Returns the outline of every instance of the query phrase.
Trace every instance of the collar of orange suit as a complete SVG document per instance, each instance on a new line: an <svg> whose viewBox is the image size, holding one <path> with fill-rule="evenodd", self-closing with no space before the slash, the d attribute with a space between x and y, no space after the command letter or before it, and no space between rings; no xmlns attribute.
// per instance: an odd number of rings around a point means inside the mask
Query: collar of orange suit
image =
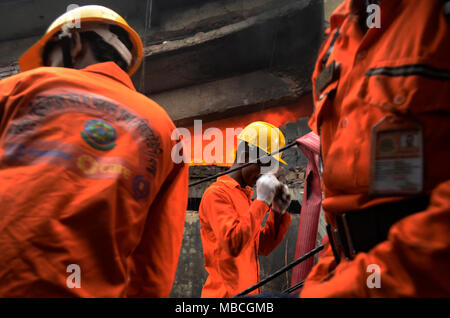
<svg viewBox="0 0 450 318"><path fill-rule="evenodd" d="M235 188L237 188L241 190L250 198L252 197L253 191L251 187L247 186L244 188L242 188L238 182L234 179L231 177L227 175L223 175L225 176L218 177L217 180L218 181L222 182L227 186L232 189Z"/></svg>
<svg viewBox="0 0 450 318"><path fill-rule="evenodd" d="M102 62L104 63L99 63L91 65L81 70L83 71L95 73L111 78L123 84L129 88L135 91L136 90L129 75L120 68L116 63L112 62Z"/></svg>

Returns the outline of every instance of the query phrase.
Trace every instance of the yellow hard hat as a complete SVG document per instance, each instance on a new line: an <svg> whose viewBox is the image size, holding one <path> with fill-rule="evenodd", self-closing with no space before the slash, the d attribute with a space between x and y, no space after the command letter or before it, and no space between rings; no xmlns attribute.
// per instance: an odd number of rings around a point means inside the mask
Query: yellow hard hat
<svg viewBox="0 0 450 318"><path fill-rule="evenodd" d="M143 55L143 45L139 36L119 14L108 8L97 5L85 5L68 11L56 19L48 28L44 36L23 54L19 60L19 65L22 71L26 71L32 69L42 66L44 62L42 56L44 48L48 41L66 25L74 26L78 27L77 23L90 22L102 22L108 24L114 24L125 30L128 34L133 46L131 54L132 58L128 70L128 74L131 75L138 69L142 61Z"/></svg>
<svg viewBox="0 0 450 318"><path fill-rule="evenodd" d="M239 139L246 142L250 145L256 146L260 149L269 154L285 146L285 138L283 134L280 129L273 125L266 122L258 121L250 124L245 127L238 136L238 140ZM281 158L282 154L281 152L272 156L274 158L280 162L287 165L287 163Z"/></svg>

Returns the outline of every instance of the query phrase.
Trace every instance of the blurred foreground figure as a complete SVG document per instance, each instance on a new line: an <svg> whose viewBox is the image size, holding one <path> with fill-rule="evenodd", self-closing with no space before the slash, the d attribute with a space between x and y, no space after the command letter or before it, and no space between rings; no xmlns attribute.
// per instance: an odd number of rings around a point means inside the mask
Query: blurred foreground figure
<svg viewBox="0 0 450 318"><path fill-rule="evenodd" d="M309 123L314 132L320 134L323 164L324 208L326 215L330 243L327 250L309 275L301 293L302 297L433 297L450 296L450 145L450 35L448 1L440 0L385 0L377 1L347 0L339 6L330 18L329 35L321 49L313 76L315 111Z"/></svg>
<svg viewBox="0 0 450 318"><path fill-rule="evenodd" d="M164 110L154 102L136 91L130 78L142 61L143 48L138 34L115 12L102 6L84 6L65 13L50 26L43 37L18 60L23 73L8 78L0 82L0 297L57 297L61 296L100 297L124 297L129 296L168 297L173 283L181 244L187 203L188 167L171 161L171 149L177 142L170 139L174 125Z"/></svg>

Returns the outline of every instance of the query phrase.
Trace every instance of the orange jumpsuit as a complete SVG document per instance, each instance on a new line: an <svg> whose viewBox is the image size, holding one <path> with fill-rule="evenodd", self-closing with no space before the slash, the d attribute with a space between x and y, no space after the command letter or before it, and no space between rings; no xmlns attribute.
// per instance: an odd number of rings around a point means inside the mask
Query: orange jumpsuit
<svg viewBox="0 0 450 318"><path fill-rule="evenodd" d="M136 91L129 76L113 62L92 65L82 70L59 68L40 68L9 77L0 83L0 297L118 297L133 296L168 297L173 283L181 246L187 203L188 166L171 161L171 150L177 142L170 137L175 127L168 115L159 105ZM78 265L79 271L74 270L71 264Z"/></svg>
<svg viewBox="0 0 450 318"><path fill-rule="evenodd" d="M235 295L258 282L260 269L258 255L268 256L283 239L288 229L291 218L290 213L285 213L281 216L270 210L268 218L263 228L261 224L269 208L266 203L259 200L250 200L254 191L248 186L244 189L240 187L239 183L229 176L225 175L221 177L206 190L202 198L199 210L199 214L205 266L209 275L204 285L201 296L221 298L236 296ZM258 293L257 289L250 294Z"/></svg>
<svg viewBox="0 0 450 318"><path fill-rule="evenodd" d="M310 273L301 294L302 297L325 297L450 296L450 288L450 174L449 164L450 116L450 25L444 13L444 0L388 0L379 2L381 28L370 28L364 35L358 22L359 8L362 1L348 0L341 4L330 17L329 35L322 46L313 76L315 110L309 124L314 131L320 134L324 168L322 177L325 197L323 205L328 223L336 227L335 216L349 211L363 209L384 202L402 200L402 197L383 197L375 199L368 195L369 179L369 160L371 128L386 115L396 113L405 114L418 121L424 126L424 191L430 195L430 203L427 209L404 218L392 226L387 240L377 245L367 253L359 253L353 261L343 261L334 269L333 258L330 247ZM326 85L318 84L319 75L326 66L334 62L339 63L339 75ZM367 272L369 264L377 264L380 268L381 288L369 288L365 282L373 272ZM336 32L340 33L330 51L331 43ZM326 54L330 54L326 64L322 65Z"/></svg>

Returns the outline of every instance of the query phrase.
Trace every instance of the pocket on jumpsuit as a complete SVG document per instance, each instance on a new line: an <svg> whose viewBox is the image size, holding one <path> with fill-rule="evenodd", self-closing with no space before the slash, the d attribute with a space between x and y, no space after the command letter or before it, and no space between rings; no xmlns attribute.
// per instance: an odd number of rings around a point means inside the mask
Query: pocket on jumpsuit
<svg viewBox="0 0 450 318"><path fill-rule="evenodd" d="M384 61L375 64L367 70L358 96L363 99L366 105L374 106L381 110L385 115L394 114L402 116L406 116L419 122L423 125L424 151L424 162L425 166L424 181L425 190L434 188L435 184L444 181L450 177L450 173L442 173L438 167L447 166L450 159L449 145L450 135L450 127L448 123L450 118L450 64L446 62L413 58L400 60Z"/></svg>

